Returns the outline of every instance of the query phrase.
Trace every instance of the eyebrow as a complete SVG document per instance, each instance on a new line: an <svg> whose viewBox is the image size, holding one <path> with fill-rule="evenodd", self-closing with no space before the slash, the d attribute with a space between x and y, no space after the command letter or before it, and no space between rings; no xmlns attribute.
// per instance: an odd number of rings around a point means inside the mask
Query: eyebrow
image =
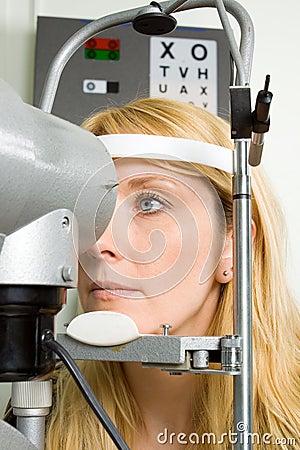
<svg viewBox="0 0 300 450"><path fill-rule="evenodd" d="M140 188L140 187L149 182L158 181L167 181L172 184L176 187L176 182L169 178L163 177L158 175L148 175L150 176L136 178L132 180L129 180L128 183L129 188L133 190L134 189Z"/></svg>

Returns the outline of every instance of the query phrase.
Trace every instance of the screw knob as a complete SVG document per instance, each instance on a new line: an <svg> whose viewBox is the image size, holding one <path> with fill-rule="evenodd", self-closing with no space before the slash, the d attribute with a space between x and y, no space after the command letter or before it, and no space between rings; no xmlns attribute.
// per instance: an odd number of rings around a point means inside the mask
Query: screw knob
<svg viewBox="0 0 300 450"><path fill-rule="evenodd" d="M168 324L163 324L159 326L161 327L159 328L163 328L163 334L164 336L168 336L169 334L169 329L173 328L172 327L172 325Z"/></svg>

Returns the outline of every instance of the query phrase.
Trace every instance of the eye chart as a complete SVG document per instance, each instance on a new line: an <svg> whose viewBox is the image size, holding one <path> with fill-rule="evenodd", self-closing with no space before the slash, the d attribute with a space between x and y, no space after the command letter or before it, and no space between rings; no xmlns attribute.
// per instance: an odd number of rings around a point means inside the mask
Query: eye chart
<svg viewBox="0 0 300 450"><path fill-rule="evenodd" d="M205 40L181 38L169 37L150 37L150 97L165 97L186 102L189 102L206 109L215 114L217 113L217 42L212 40Z"/></svg>

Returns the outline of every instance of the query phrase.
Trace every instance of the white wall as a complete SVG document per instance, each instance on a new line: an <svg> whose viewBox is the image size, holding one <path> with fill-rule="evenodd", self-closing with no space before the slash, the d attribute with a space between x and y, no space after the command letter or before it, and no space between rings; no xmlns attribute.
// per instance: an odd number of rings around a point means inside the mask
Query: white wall
<svg viewBox="0 0 300 450"><path fill-rule="evenodd" d="M265 75L271 73L271 90L275 93L271 111L271 131L266 137L263 164L269 175L285 211L290 245L288 257L289 275L293 289L298 299L300 298L300 288L298 283L300 262L300 210L299 206L300 180L299 166L300 162L300 142L298 137L300 93L298 82L300 70L300 59L298 55L300 39L300 5L298 0L240 0L241 4L246 8L253 20L256 32L256 44L251 85L253 100L258 90L262 89ZM150 3L150 1L134 0L86 0L82 2L78 0L0 0L0 76L12 85L20 94L25 101L31 102L33 86L34 38L36 19L37 15L94 19L118 11ZM220 23L216 11L205 9L176 14L179 25L220 28ZM1 397L6 397L1 390Z"/></svg>

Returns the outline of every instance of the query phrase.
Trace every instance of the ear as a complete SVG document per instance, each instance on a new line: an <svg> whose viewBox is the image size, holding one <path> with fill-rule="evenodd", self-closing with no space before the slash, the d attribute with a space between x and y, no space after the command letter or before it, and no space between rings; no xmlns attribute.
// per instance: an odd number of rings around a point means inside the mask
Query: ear
<svg viewBox="0 0 300 450"><path fill-rule="evenodd" d="M215 277L216 281L222 284L225 284L233 279L233 238L232 231L227 234L224 249L218 265L215 273Z"/></svg>
<svg viewBox="0 0 300 450"><path fill-rule="evenodd" d="M226 240L223 252L221 257L217 268L215 273L215 277L216 281L222 284L225 284L233 279L233 238L232 231L227 234ZM256 224L253 219L252 222L251 228L252 234L252 244L253 244L256 234L257 229Z"/></svg>

